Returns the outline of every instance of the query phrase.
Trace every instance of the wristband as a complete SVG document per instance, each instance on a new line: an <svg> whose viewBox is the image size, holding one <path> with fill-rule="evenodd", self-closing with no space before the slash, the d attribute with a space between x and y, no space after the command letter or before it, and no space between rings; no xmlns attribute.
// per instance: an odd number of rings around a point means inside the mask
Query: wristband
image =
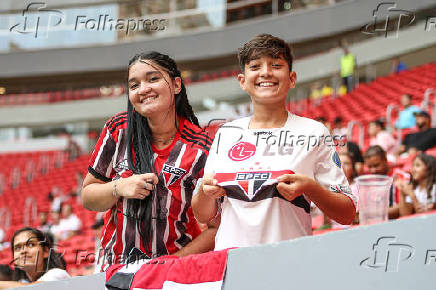
<svg viewBox="0 0 436 290"><path fill-rule="evenodd" d="M115 181L114 179L113 190L112 194L114 197L118 197L116 198L120 197L120 196L117 191L117 181L120 179L116 179Z"/></svg>

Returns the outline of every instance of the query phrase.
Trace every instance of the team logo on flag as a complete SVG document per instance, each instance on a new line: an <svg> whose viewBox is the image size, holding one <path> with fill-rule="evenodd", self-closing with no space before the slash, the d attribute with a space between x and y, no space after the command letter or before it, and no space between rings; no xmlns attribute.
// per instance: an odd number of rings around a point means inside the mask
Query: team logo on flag
<svg viewBox="0 0 436 290"><path fill-rule="evenodd" d="M186 173L186 170L166 164L163 165L162 171L165 179L165 183L167 187L173 184Z"/></svg>
<svg viewBox="0 0 436 290"><path fill-rule="evenodd" d="M254 155L256 151L256 147L252 144L247 142L240 142L232 146L228 153L229 158L233 160L234 161L242 161L247 159Z"/></svg>

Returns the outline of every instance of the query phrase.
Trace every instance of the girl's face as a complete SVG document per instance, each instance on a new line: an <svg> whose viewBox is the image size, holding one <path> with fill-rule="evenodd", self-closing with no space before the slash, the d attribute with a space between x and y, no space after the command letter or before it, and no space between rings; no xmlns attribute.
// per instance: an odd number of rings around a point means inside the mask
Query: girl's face
<svg viewBox="0 0 436 290"><path fill-rule="evenodd" d="M14 265L26 272L37 271L42 269L44 265L44 258L48 258L48 251L41 244L33 233L29 231L19 233L14 240L13 251Z"/></svg>
<svg viewBox="0 0 436 290"><path fill-rule="evenodd" d="M419 182L425 179L427 174L427 167L423 161L419 158L415 158L412 163L412 175L415 181Z"/></svg>
<svg viewBox="0 0 436 290"><path fill-rule="evenodd" d="M175 103L174 99L174 95L179 93L181 89L181 79L177 77L173 80L169 77L169 74L151 60L137 61L129 68L128 85L128 93L129 99L133 106L136 112L147 118L148 117L158 116L167 113L173 112Z"/></svg>
<svg viewBox="0 0 436 290"><path fill-rule="evenodd" d="M349 156L342 154L340 154L339 156L342 164L342 167L348 181L351 182L352 177L354 172L353 173L353 168L352 161L349 157Z"/></svg>

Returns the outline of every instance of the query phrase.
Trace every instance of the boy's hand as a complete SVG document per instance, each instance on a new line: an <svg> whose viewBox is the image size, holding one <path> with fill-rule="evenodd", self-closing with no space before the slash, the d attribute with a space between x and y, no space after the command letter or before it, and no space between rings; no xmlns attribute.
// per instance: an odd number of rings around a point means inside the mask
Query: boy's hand
<svg viewBox="0 0 436 290"><path fill-rule="evenodd" d="M202 191L204 195L213 199L218 199L226 195L226 194L225 190L221 187L217 185L218 181L212 177L215 175L211 174L204 174L202 183L201 188L202 186Z"/></svg>
<svg viewBox="0 0 436 290"><path fill-rule="evenodd" d="M314 180L304 175L298 174L284 174L284 175L277 177L278 183L276 187L279 192L286 200L291 201L300 195L304 193L309 193L312 186L313 186Z"/></svg>

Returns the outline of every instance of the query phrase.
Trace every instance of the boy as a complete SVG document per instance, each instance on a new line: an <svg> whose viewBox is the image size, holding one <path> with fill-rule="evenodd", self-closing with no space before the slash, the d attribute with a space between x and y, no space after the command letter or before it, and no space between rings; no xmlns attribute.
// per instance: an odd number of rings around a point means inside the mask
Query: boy
<svg viewBox="0 0 436 290"><path fill-rule="evenodd" d="M335 150L334 141L325 126L318 122L288 113L286 109L286 97L289 89L296 85L296 74L292 70L292 57L290 48L283 40L263 33L252 39L239 50L238 57L243 74L238 74L238 80L242 89L251 96L254 112L253 116L236 120L228 123L218 130L209 154L204 170L205 174L192 200L192 205L195 216L200 223L215 222L220 224L215 241L215 250L281 241L311 234L310 202L312 201L326 214L340 223L348 224L353 221L355 214L355 198L350 191L337 154Z"/></svg>

